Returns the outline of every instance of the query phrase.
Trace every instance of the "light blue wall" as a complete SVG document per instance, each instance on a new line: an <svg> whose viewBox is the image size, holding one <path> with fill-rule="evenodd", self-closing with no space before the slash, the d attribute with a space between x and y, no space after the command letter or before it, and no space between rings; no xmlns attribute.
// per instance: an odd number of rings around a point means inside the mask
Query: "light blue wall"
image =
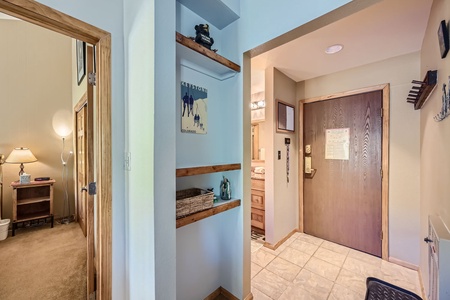
<svg viewBox="0 0 450 300"><path fill-rule="evenodd" d="M130 299L155 299L155 235L154 214L154 137L154 68L155 62L154 39L154 0L135 0L124 2L125 78L125 93L126 137L125 150L131 154L131 169L126 173L126 188L127 200L126 220L127 238L126 242L127 272L127 294ZM146 238L142 238L145 233Z"/></svg>
<svg viewBox="0 0 450 300"><path fill-rule="evenodd" d="M351 1L349 0L337 0L333 1L325 0L308 1L288 0L273 1L269 0L247 0L241 2L241 30L242 38L240 48L244 52L254 48L270 40L312 20Z"/></svg>
<svg viewBox="0 0 450 300"><path fill-rule="evenodd" d="M175 34L176 22L176 0L157 0L155 4L155 67L154 71L155 85L154 95L155 99L155 129L154 133L155 147L154 181L155 217L155 277L156 299L176 299L176 261L175 198L176 198L175 187L176 151L175 147L176 143L175 129L176 119L176 90L178 86L176 82ZM146 238L145 231L142 238ZM150 136L142 135L146 138Z"/></svg>
<svg viewBox="0 0 450 300"><path fill-rule="evenodd" d="M112 266L113 270L112 279L112 287L113 299L125 299L125 213L125 204L123 160L124 142L124 58L123 19L123 0L101 0L95 1L81 0L75 1L41 0L39 2L107 31L112 34L112 163L112 179L113 183L112 188L113 199L112 208L112 233L113 237L112 242Z"/></svg>

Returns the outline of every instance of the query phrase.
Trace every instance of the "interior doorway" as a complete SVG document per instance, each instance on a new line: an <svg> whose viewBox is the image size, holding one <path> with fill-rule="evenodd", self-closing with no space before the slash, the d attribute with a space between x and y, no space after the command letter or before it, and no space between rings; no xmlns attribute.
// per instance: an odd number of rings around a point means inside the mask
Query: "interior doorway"
<svg viewBox="0 0 450 300"><path fill-rule="evenodd" d="M95 46L96 94L95 105L97 109L94 124L96 139L93 153L96 163L95 167L96 173L97 214L95 215L97 226L97 233L95 234L97 255L96 266L96 285L97 289L95 294L87 294L88 298L111 299L112 271L111 264L112 240L111 229L111 206L112 202L111 187L111 72L111 37L109 33L34 1L24 0L18 0L13 3L6 1L0 2L0 12L7 14L45 28L91 44ZM92 221L91 231L93 239L94 231ZM88 282L88 287L92 284Z"/></svg>

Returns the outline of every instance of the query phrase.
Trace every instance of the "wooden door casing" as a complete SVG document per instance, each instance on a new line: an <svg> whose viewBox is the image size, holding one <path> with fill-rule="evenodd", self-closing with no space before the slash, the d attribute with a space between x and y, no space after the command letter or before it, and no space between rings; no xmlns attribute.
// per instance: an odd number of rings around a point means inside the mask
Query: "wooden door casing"
<svg viewBox="0 0 450 300"><path fill-rule="evenodd" d="M353 95L325 101L304 104L303 131L303 145L311 145L312 168L317 170L312 179L305 178L303 184L304 193L303 198L304 232L381 257L382 207L382 180L381 176L382 162L382 90L368 93ZM333 128L350 128L350 160L325 160L325 130Z"/></svg>
<svg viewBox="0 0 450 300"><path fill-rule="evenodd" d="M81 108L76 110L76 132L77 136L76 145L77 181L77 200L76 204L77 210L77 220L82 231L85 237L87 235L86 228L86 205L87 197L86 193L81 190L87 185L86 164L87 160L86 155L87 154L86 149L87 123L87 102L86 95L81 100L82 104Z"/></svg>

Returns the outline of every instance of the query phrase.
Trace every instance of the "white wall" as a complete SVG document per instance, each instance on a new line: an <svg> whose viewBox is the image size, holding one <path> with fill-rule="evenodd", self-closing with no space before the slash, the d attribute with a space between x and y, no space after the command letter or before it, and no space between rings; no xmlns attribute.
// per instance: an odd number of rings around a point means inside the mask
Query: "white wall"
<svg viewBox="0 0 450 300"><path fill-rule="evenodd" d="M112 193L113 197L112 208L112 250L112 267L113 271L112 278L112 287L113 299L125 299L125 202L125 196L124 192L125 180L123 168L124 134L124 67L123 12L123 0L105 0L93 1L83 0L72 2L53 0L41 0L39 2L107 31L112 34L112 135Z"/></svg>
<svg viewBox="0 0 450 300"><path fill-rule="evenodd" d="M447 228L450 228L450 204L449 200L450 188L449 182L450 178L450 160L449 156L450 142L450 117L441 122L435 122L433 118L441 110L443 94L442 90L443 84L447 84L447 94L449 89L450 61L450 53L445 59L441 60L437 36L437 30L441 20L450 21L450 2L445 0L434 0L430 14L428 25L422 46L420 75L417 79L423 79L428 70L438 70L438 83L435 90L420 111L421 156L420 183L421 214L420 235L420 267L424 285L427 292L429 283L428 268L428 246L421 240L428 235L428 215L439 215L446 224Z"/></svg>
<svg viewBox="0 0 450 300"><path fill-rule="evenodd" d="M419 121L419 112L414 110L413 106L405 101L411 86L411 80L421 78L419 71L420 56L418 52L406 55L397 57L360 67L306 81L298 86L298 95L304 95L305 99L387 83L390 83L390 113L389 186L389 256L415 265L419 264L419 232L420 208L419 201L420 187L419 182L420 174Z"/></svg>
<svg viewBox="0 0 450 300"><path fill-rule="evenodd" d="M266 152L265 199L265 213L266 241L271 244L275 244L281 240L298 227L298 148L297 143L298 127L295 133L280 133L276 131L276 100L280 100L296 107L296 83L291 79L275 68L269 67L265 71L266 109L265 136L266 144ZM291 138L290 150L289 184L287 181L286 162L287 152L287 148L285 144L285 138ZM281 160L278 160L278 151L281 151ZM298 118L297 111L296 118Z"/></svg>

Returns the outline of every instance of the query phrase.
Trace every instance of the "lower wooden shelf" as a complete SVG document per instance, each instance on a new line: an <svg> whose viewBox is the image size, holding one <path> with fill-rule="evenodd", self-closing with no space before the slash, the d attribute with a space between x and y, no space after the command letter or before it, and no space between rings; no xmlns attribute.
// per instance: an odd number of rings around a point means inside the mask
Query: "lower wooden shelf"
<svg viewBox="0 0 450 300"><path fill-rule="evenodd" d="M209 217L226 211L241 205L241 199L233 199L231 200L219 200L212 208L205 210L180 218L176 220L176 229L190 224Z"/></svg>

